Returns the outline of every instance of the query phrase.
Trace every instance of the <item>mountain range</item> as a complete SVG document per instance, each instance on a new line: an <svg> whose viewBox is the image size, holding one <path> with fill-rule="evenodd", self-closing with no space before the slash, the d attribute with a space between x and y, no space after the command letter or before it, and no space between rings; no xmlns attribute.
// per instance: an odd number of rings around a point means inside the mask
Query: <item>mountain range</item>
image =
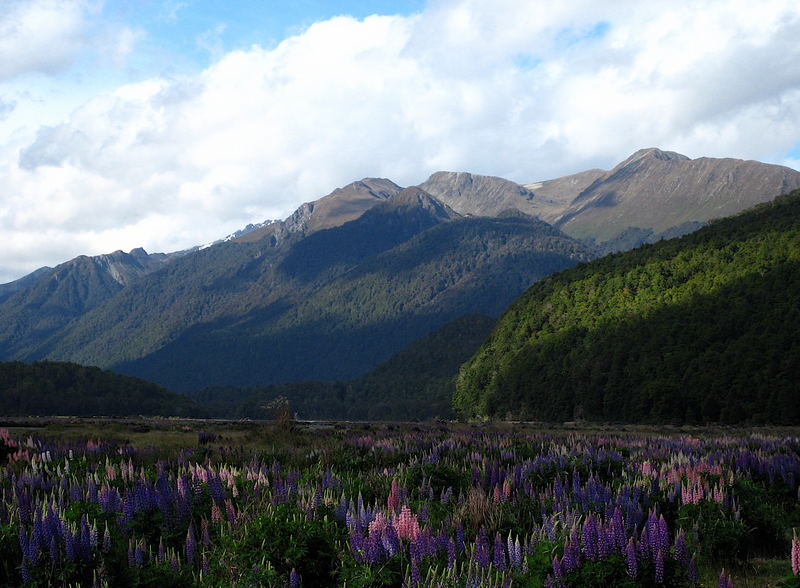
<svg viewBox="0 0 800 588"><path fill-rule="evenodd" d="M416 340L459 317L473 312L496 317L531 284L554 273L614 251L693 231L715 218L732 214L800 186L800 172L779 166L731 159L694 159L656 149L640 150L609 171L591 170L566 177L522 185L504 179L467 173L437 172L419 186L404 189L387 179L365 178L300 207L288 219L255 224L214 244L174 254L148 254L140 249L95 257L80 257L0 287L0 360L62 360L109 368L185 392L212 386L260 386L308 380L350 380L362 376Z"/></svg>

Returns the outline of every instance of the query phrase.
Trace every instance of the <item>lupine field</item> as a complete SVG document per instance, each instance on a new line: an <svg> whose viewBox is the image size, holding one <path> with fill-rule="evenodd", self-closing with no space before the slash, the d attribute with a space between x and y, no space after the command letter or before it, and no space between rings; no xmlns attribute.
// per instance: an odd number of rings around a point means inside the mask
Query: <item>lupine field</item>
<svg viewBox="0 0 800 588"><path fill-rule="evenodd" d="M800 545L794 527L800 526L800 438L782 433L576 431L505 427L364 425L313 427L173 425L167 422L146 435L126 434L125 427L50 431L1 430L2 496L0 503L0 583L12 586L205 586L601 587L800 586Z"/></svg>

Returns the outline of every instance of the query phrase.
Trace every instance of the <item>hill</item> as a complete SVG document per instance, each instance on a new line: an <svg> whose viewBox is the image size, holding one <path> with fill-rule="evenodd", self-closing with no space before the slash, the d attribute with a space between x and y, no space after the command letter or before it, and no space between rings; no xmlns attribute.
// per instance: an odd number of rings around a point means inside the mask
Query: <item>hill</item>
<svg viewBox="0 0 800 588"><path fill-rule="evenodd" d="M215 387L192 392L188 395L213 415L237 418L271 418L269 412L264 407L279 397L288 399L294 413L302 419L374 420L390 420L411 421L454 417L451 403L458 368L475 352L490 332L496 320L484 315L465 315L442 326L434 332L414 341L405 348L360 378L349 381L317 382L298 382L251 388Z"/></svg>
<svg viewBox="0 0 800 588"><path fill-rule="evenodd" d="M800 365L800 190L743 213L714 223L689 236L602 258L557 274L534 285L509 307L484 345L460 370L454 404L466 416L494 416L556 421L578 418L624 422L723 423L758 422L793 424L800 422L800 400L797 387Z"/></svg>
<svg viewBox="0 0 800 588"><path fill-rule="evenodd" d="M109 416L154 415L198 416L201 412L190 400L151 383L128 376L116 374L96 368L61 362L38 362L31 364L16 362L2 362L0 366L0 412L5 415L26 416L30 415Z"/></svg>

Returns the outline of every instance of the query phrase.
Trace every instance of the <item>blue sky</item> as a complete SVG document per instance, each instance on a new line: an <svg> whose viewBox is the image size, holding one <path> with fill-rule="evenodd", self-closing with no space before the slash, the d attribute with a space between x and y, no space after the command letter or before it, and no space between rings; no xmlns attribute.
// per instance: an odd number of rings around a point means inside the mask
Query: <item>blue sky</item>
<svg viewBox="0 0 800 588"><path fill-rule="evenodd" d="M800 167L800 5L794 0L676 0L667 4L633 0L542 2L523 0L294 1L290 2L163 0L0 0L0 235L0 283L74 257L142 246L149 251L171 251L209 242L253 222L285 217L301 204L366 176L387 177L402 185L418 184L440 169L502 176L525 184L595 167L610 168L638 149L655 146L693 156L736 157Z"/></svg>
<svg viewBox="0 0 800 588"><path fill-rule="evenodd" d="M371 0L336 2L314 0L274 1L254 0L227 2L208 0L171 0L164 2L149 0L117 1L104 4L100 20L116 20L146 31L147 36L143 44L149 58L147 67L157 71L163 67L168 71L174 69L159 62L164 57L174 57L185 67L205 67L217 56L209 47L217 42L220 51L245 49L255 44L265 47L273 47L287 37L300 33L313 23L341 15L363 18L375 14L391 15L395 14L406 15L418 12L425 6L423 0Z"/></svg>

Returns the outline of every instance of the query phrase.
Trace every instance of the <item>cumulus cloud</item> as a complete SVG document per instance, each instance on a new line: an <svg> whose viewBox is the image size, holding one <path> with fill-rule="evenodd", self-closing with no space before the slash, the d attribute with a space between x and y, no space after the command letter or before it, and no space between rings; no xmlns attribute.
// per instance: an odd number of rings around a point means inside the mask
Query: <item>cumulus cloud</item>
<svg viewBox="0 0 800 588"><path fill-rule="evenodd" d="M257 46L226 53L198 75L144 80L91 99L62 123L39 129L34 140L0 150L0 229L25 245L0 253L0 267L50 265L74 255L145 246L149 250L173 250L212 240L251 222L287 216L296 206L363 176L383 176L405 185L419 183L436 169L463 170L503 176L522 182L541 180L592 167L609 167L640 147L659 146L695 156L763 158L787 152L800 138L800 44L800 8L794 0L675 2L669 5L628 1L605 3L579 0L555 5L521 0L434 0L419 14L408 16L339 17L316 24L270 49Z"/></svg>
<svg viewBox="0 0 800 588"><path fill-rule="evenodd" d="M85 46L88 27L87 14L91 7L86 2L79 0L4 0L0 16L0 81L11 79L21 74L30 72L53 73L63 69L71 64L74 59Z"/></svg>

